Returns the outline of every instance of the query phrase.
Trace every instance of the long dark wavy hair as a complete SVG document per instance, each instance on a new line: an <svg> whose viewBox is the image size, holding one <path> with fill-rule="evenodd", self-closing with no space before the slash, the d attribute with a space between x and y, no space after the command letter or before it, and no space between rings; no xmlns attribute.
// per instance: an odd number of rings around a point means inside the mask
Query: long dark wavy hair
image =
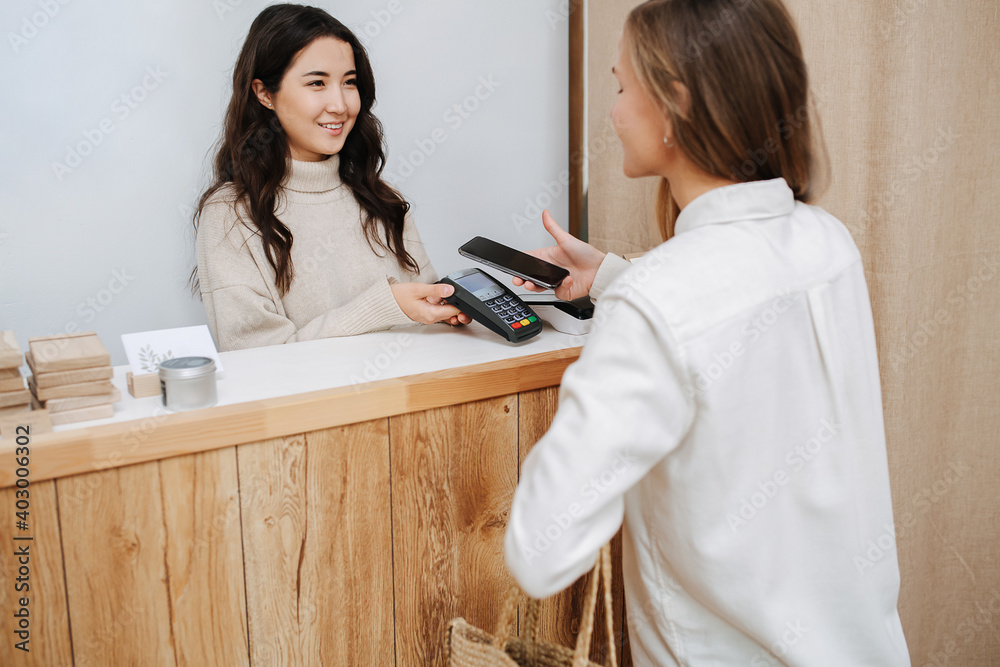
<svg viewBox="0 0 1000 667"><path fill-rule="evenodd" d="M376 97L374 76L367 53L350 29L321 9L293 4L278 4L266 8L254 20L234 67L232 96L225 115L223 131L215 158L212 183L200 198L193 221L196 232L202 212L213 195L226 185L233 186L237 205L242 203L251 220L240 221L260 235L268 261L275 271L277 287L282 296L287 293L294 277L291 255L293 234L273 213L286 174L289 149L286 135L273 111L260 104L251 85L258 78L272 95L278 91L283 77L297 54L320 37L332 37L350 45L354 54L357 83L361 104L360 111L339 155L339 176L352 191L361 208L363 229L374 252L378 246L394 254L401 268L418 271L417 263L404 247L403 236L404 221L409 205L398 192L380 178L385 162L382 125L372 112ZM192 291L199 293L197 266L191 276Z"/></svg>

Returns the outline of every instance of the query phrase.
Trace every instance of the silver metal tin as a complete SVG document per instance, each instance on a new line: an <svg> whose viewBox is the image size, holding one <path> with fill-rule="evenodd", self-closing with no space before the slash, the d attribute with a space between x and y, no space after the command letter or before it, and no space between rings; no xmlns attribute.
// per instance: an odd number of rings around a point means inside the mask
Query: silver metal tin
<svg viewBox="0 0 1000 667"><path fill-rule="evenodd" d="M180 357L162 362L159 366L159 374L163 404L168 410L179 411L199 409L214 406L217 402L216 368L213 359L206 357Z"/></svg>

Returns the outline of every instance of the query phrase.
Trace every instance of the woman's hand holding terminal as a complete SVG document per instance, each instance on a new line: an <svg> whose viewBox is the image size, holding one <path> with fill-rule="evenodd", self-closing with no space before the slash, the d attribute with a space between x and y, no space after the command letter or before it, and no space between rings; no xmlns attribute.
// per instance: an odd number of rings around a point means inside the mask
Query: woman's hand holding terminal
<svg viewBox="0 0 1000 667"><path fill-rule="evenodd" d="M588 295L598 270L606 255L589 244L578 239L560 228L546 209L543 213L543 226L556 242L556 246L527 251L530 255L568 269L570 273L555 290L555 296L567 302ZM546 289L514 276L513 281L514 286L522 286L531 291L540 292Z"/></svg>
<svg viewBox="0 0 1000 667"><path fill-rule="evenodd" d="M445 322L451 325L468 324L472 319L453 306L443 303L443 299L453 294L454 286L443 284L405 283L396 283L391 285L391 290L396 301L403 313L413 321L425 324L432 324L438 322Z"/></svg>

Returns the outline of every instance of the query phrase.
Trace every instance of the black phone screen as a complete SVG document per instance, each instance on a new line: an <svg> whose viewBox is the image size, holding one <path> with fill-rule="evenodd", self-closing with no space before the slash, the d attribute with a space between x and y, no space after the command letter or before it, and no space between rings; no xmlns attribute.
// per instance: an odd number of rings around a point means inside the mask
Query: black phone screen
<svg viewBox="0 0 1000 667"><path fill-rule="evenodd" d="M541 286L554 288L570 273L565 269L504 245L482 237L476 237L458 249L461 254L479 260L486 264L533 282Z"/></svg>

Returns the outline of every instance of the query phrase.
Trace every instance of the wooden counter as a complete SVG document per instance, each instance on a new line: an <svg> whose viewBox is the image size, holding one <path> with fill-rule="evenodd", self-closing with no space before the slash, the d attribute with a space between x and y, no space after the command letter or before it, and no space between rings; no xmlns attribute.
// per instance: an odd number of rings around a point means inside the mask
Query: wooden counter
<svg viewBox="0 0 1000 667"><path fill-rule="evenodd" d="M580 353L576 346L483 363L227 405L188 413L158 414L31 437L29 530L17 530L14 441L0 440L0 569L1 632L0 665L199 665L444 665L443 634L447 621L458 615L481 627L494 628L510 578L503 561L503 537L521 460L552 421L562 372ZM543 635L571 646L582 602L582 582L545 603ZM14 649L17 564L12 557L15 547L27 544L30 551L30 654ZM617 655L627 654L619 568L614 588ZM595 633L595 659L603 655L606 643Z"/></svg>

